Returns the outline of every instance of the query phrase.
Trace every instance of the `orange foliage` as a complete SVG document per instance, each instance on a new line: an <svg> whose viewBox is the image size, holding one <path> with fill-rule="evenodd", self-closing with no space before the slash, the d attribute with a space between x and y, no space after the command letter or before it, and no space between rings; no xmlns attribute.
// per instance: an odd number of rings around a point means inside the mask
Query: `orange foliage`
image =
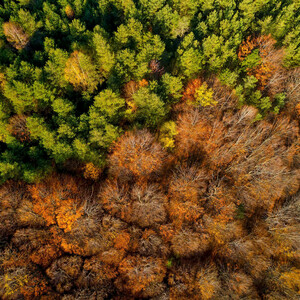
<svg viewBox="0 0 300 300"><path fill-rule="evenodd" d="M196 167L190 167L183 165L178 167L171 180L169 188L169 197L170 201L168 209L171 219L176 227L181 227L184 222L192 223L197 221L203 215L204 211L202 205L205 200L200 197L205 193L207 186L207 172L201 169L198 170Z"/></svg>
<svg viewBox="0 0 300 300"><path fill-rule="evenodd" d="M199 299L212 299L214 295L215 297L220 289L221 285L218 275L216 266L212 264L204 266L197 266L197 264L189 264L185 266L181 266L177 269L172 271L169 276L168 280L170 287L170 300L183 299L187 300L190 299L196 300Z"/></svg>
<svg viewBox="0 0 300 300"><path fill-rule="evenodd" d="M44 267L48 266L53 260L60 256L60 251L57 246L53 245L46 245L42 247L33 252L32 253L30 256L31 261L35 263Z"/></svg>
<svg viewBox="0 0 300 300"><path fill-rule="evenodd" d="M131 193L132 205L132 211L130 217L130 221L142 227L156 226L158 224L165 222L166 218L166 212L165 207L167 200L165 196L161 192L160 188L155 185L135 185L132 189Z"/></svg>
<svg viewBox="0 0 300 300"><path fill-rule="evenodd" d="M202 254L209 249L209 242L208 235L203 233L201 234L193 231L189 229L182 229L176 233L172 238L171 243L171 248L174 254L178 256L187 257L189 257Z"/></svg>
<svg viewBox="0 0 300 300"><path fill-rule="evenodd" d="M109 173L114 177L124 181L129 181L135 178L145 179L157 176L161 174L167 159L167 154L160 144L156 142L151 133L145 130L140 130L142 131L130 132L125 133L113 147L113 152L109 157L110 165Z"/></svg>
<svg viewBox="0 0 300 300"><path fill-rule="evenodd" d="M255 49L259 49L259 55L261 58L261 62L255 67L247 70L248 75L252 75L258 79L259 88L262 89L267 85L271 77L277 72L281 69L281 63L283 56L283 50L275 50L274 46L276 42L270 35L266 36L259 36L258 38L254 38L248 37L246 41L241 44L238 53L238 58L242 61Z"/></svg>
<svg viewBox="0 0 300 300"><path fill-rule="evenodd" d="M148 81L145 79L143 79L137 82L132 80L126 83L123 88L122 92L125 99L132 99L133 94L138 91L139 88L142 87L146 86L148 85Z"/></svg>
<svg viewBox="0 0 300 300"><path fill-rule="evenodd" d="M21 292L24 297L24 299L29 300L38 298L47 293L50 291L50 286L49 288L47 281L44 279L39 278L41 277L30 277L27 284L23 285L20 289Z"/></svg>
<svg viewBox="0 0 300 300"><path fill-rule="evenodd" d="M94 165L94 164L90 162L91 163L86 163L84 167L84 177L87 179L97 180L99 177L101 173L101 170Z"/></svg>
<svg viewBox="0 0 300 300"><path fill-rule="evenodd" d="M123 259L125 255L125 250L121 249L110 249L110 250L102 252L99 258L100 260L106 264L112 265L114 266L118 266Z"/></svg>
<svg viewBox="0 0 300 300"><path fill-rule="evenodd" d="M114 243L115 243L114 246L116 249L122 249L127 250L129 246L130 238L130 234L125 231L123 231L115 238Z"/></svg>
<svg viewBox="0 0 300 300"><path fill-rule="evenodd" d="M187 158L191 156L201 156L203 145L209 137L212 129L208 121L209 120L205 120L199 111L195 109L191 110L182 114L178 116L177 130L177 134L175 137L176 146L175 147L176 155L182 158Z"/></svg>
<svg viewBox="0 0 300 300"><path fill-rule="evenodd" d="M76 200L77 187L73 178L71 177L61 178L53 177L46 182L38 183L29 187L29 191L33 199L33 211L43 217L47 226L53 225L55 224L66 232L70 231L75 221L83 215L83 208L79 206Z"/></svg>
<svg viewBox="0 0 300 300"><path fill-rule="evenodd" d="M108 172L100 175L95 165L87 164L85 168L85 178L100 179L93 183L64 175L54 175L46 181L30 185L8 182L0 188L0 236L6 245L0 252L0 298L25 299L155 299L242 299L265 297L269 299L283 295L296 299L299 273L295 268L299 263L299 194L299 127L296 121L282 115L254 123L257 109L246 105L237 111L235 98L230 90L223 88L215 78L209 78L206 84L214 89L214 95L218 100L218 106L197 108L188 105L173 114L177 126L176 145L174 152L167 154L157 142L155 136L145 130L128 132L116 142L109 157ZM193 88L201 81L194 80L186 90L185 98L193 97ZM290 80L293 88L298 87L294 72ZM38 281L36 275L36 268L44 270ZM241 55L249 55L249 44ZM266 284L262 291L259 282ZM133 85L144 85L145 81Z"/></svg>
<svg viewBox="0 0 300 300"><path fill-rule="evenodd" d="M103 189L99 195L105 209L110 212L113 216L116 216L122 219L125 219L127 215L128 216L129 216L131 211L129 206L129 202L128 187L125 185L120 186L115 182L111 181L107 181L106 185Z"/></svg>
<svg viewBox="0 0 300 300"><path fill-rule="evenodd" d="M75 14L75 13L71 6L68 4L65 8L65 12L67 17L71 20L74 18Z"/></svg>
<svg viewBox="0 0 300 300"><path fill-rule="evenodd" d="M186 101L184 102L191 103L195 101L195 94L198 88L202 85L202 81L200 78L196 78L189 81L183 93L183 95L182 99Z"/></svg>
<svg viewBox="0 0 300 300"><path fill-rule="evenodd" d="M128 256L120 263L119 270L121 279L125 282L119 287L131 292L131 294L136 295L147 288L148 286L153 284L162 282L165 276L166 269L161 259L155 259L150 257Z"/></svg>

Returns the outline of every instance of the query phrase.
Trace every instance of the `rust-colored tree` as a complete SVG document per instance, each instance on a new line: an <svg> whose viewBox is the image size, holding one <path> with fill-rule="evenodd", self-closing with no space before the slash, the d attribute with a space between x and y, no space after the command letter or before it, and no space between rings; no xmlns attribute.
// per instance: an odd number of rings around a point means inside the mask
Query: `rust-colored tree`
<svg viewBox="0 0 300 300"><path fill-rule="evenodd" d="M119 267L120 277L116 282L117 286L120 290L127 291L131 294L136 296L143 295L143 293L148 291L150 286L161 283L165 277L166 269L161 259L156 259L148 257L134 256L128 256L121 262Z"/></svg>
<svg viewBox="0 0 300 300"><path fill-rule="evenodd" d="M29 141L30 141L30 133L26 125L26 119L27 117L23 115L14 115L14 116L10 118L9 122L8 127L9 132L19 140L22 142Z"/></svg>
<svg viewBox="0 0 300 300"><path fill-rule="evenodd" d="M33 200L33 211L43 217L47 226L56 225L66 232L71 231L73 224L83 215L83 208L80 204L80 199L78 199L78 189L73 177L57 177L53 176L46 181L38 183L29 187L29 191Z"/></svg>
<svg viewBox="0 0 300 300"><path fill-rule="evenodd" d="M153 135L145 129L140 131L134 131L125 133L117 142L112 149L113 151L109 158L110 167L109 170L110 175L122 181L130 181L134 179L146 180L147 179L154 178L162 174L167 162L167 154L160 144L156 142Z"/></svg>

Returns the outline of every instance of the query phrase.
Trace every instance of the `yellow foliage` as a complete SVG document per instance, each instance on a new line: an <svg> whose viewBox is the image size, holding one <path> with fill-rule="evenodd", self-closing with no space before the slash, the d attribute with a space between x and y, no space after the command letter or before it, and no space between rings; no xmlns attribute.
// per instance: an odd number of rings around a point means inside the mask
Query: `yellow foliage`
<svg viewBox="0 0 300 300"><path fill-rule="evenodd" d="M0 73L0 88L2 91L6 83L5 74L4 73Z"/></svg>
<svg viewBox="0 0 300 300"><path fill-rule="evenodd" d="M4 35L5 35L8 42L15 48L19 50L25 48L29 41L29 37L27 33L25 32L21 26L13 22L7 22L3 24L3 29Z"/></svg>
<svg viewBox="0 0 300 300"><path fill-rule="evenodd" d="M217 101L213 99L213 90L209 88L208 87L206 83L205 82L196 90L195 95L195 101L194 105L200 105L204 107L207 106L216 105L217 103Z"/></svg>
<svg viewBox="0 0 300 300"><path fill-rule="evenodd" d="M280 278L285 282L286 286L293 290L297 291L297 292L300 296L300 270L298 269L293 268L291 271L282 273L281 277Z"/></svg>
<svg viewBox="0 0 300 300"><path fill-rule="evenodd" d="M67 16L69 19L73 19L75 15L74 11L70 5L68 4L65 8L65 12Z"/></svg>
<svg viewBox="0 0 300 300"><path fill-rule="evenodd" d="M174 136L177 134L176 127L176 123L172 121L168 121L170 122L165 122L162 126L160 130L160 137L159 139L162 144L164 148L169 149L173 149L175 146Z"/></svg>
<svg viewBox="0 0 300 300"><path fill-rule="evenodd" d="M87 163L84 168L84 176L86 179L90 179L97 180L99 177L101 173L101 170L94 165L94 164L90 162L91 163Z"/></svg>
<svg viewBox="0 0 300 300"><path fill-rule="evenodd" d="M92 92L96 89L97 85L101 80L92 61L90 57L79 51L74 51L69 58L66 63L65 72L65 79L73 85L76 90L87 90Z"/></svg>
<svg viewBox="0 0 300 300"><path fill-rule="evenodd" d="M18 289L27 283L28 283L28 275L23 275L25 276L20 275L18 276L14 276L9 274L5 274L4 279L4 283L5 297L7 297L13 295L16 291L17 293Z"/></svg>

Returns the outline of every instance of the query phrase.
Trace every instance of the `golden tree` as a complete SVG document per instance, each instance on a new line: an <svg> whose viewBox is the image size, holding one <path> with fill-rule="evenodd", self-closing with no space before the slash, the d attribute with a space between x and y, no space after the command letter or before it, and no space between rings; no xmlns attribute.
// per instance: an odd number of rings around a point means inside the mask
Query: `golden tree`
<svg viewBox="0 0 300 300"><path fill-rule="evenodd" d="M86 90L92 92L96 89L98 84L102 80L96 69L89 56L79 51L74 51L69 58L66 63L65 72L65 79L73 85L76 90Z"/></svg>
<svg viewBox="0 0 300 300"><path fill-rule="evenodd" d="M29 36L23 29L19 24L10 21L3 24L3 29L4 35L5 35L8 42L15 48L19 50L25 48L29 41Z"/></svg>

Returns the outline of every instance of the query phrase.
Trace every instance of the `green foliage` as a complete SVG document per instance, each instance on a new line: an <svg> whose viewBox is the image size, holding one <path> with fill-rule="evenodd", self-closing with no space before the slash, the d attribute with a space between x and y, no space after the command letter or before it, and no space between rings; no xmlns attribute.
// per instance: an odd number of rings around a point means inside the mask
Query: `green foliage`
<svg viewBox="0 0 300 300"><path fill-rule="evenodd" d="M201 52L200 51L199 47L199 43L194 37L194 33L189 33L191 34L186 35L183 40L177 51L177 63L179 71L179 73L181 73L187 77L190 77L197 74L201 69L202 67L203 57Z"/></svg>
<svg viewBox="0 0 300 300"><path fill-rule="evenodd" d="M101 34L95 33L93 39L94 46L96 51L97 61L100 70L103 76L107 78L111 71L115 63L115 56L113 52L112 53L111 48L108 43L105 39Z"/></svg>
<svg viewBox="0 0 300 300"><path fill-rule="evenodd" d="M133 96L133 100L137 108L134 114L134 119L141 124L147 127L155 128L157 126L162 122L165 117L167 113L167 109L162 101L158 95L151 93L147 87L143 87L138 90Z"/></svg>
<svg viewBox="0 0 300 300"><path fill-rule="evenodd" d="M125 101L124 99L120 97L112 91L107 89L101 92L95 97L94 106L91 107L90 114L92 114L94 120L103 116L110 122L117 124L118 124L118 122L122 117L123 113L123 109L125 106Z"/></svg>
<svg viewBox="0 0 300 300"><path fill-rule="evenodd" d="M243 66L244 70L251 69L259 65L261 59L259 55L259 50L257 49L255 49L252 53L245 58L242 63L242 68Z"/></svg>
<svg viewBox="0 0 300 300"><path fill-rule="evenodd" d="M182 96L182 91L183 85L181 80L179 77L173 76L167 73L162 76L161 81L164 92L164 93L168 98L169 102L175 102L179 100Z"/></svg>
<svg viewBox="0 0 300 300"><path fill-rule="evenodd" d="M247 71L259 67L263 61L261 50L254 48L241 61L238 56L239 46L250 36L257 37L270 34L276 39L276 50L284 48L284 66L288 68L300 66L299 38L299 5L294 1L280 2L265 0L245 1L149 0L102 0L96 1L78 0L38 1L28 0L3 0L0 6L0 140L0 161L3 165L3 178L24 178L31 181L48 172L48 166L54 162L61 168L67 159L75 159L84 163L91 162L96 166L104 166L105 156L110 145L125 131L136 127L148 127L154 130L163 125L159 131L169 140L167 148L172 148L172 136L174 132L168 120L172 106L186 96L200 106L216 105L209 88L203 85L198 89L191 84L187 92L187 84L198 77L202 83L212 76L217 76L221 83L233 89L238 97L240 105L246 104L253 105L259 110L258 116L262 118L270 112L278 114L286 102L285 96L286 90L275 90L276 95L269 93L269 87L262 88L259 81ZM16 115L23 115L27 120L27 126L31 136L28 140L21 142L8 130L10 119ZM263 72L274 71L267 64ZM261 74L267 81L269 74ZM125 94L126 87L133 89ZM25 156L19 156L20 148Z"/></svg>

